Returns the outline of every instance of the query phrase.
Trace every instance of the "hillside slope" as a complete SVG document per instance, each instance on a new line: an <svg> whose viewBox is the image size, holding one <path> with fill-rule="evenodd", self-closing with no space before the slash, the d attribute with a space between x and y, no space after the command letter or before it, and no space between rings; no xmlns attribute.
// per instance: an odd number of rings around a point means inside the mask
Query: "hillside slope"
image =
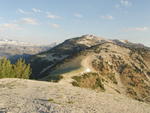
<svg viewBox="0 0 150 113"><path fill-rule="evenodd" d="M33 56L30 61L32 69L33 69L33 73L32 78L36 79L41 78L43 77L45 72L49 71L49 68L53 67L56 64L64 60L64 59L88 48L103 42L106 40L102 38L101 38L91 35L83 35L83 36L75 38L69 39L60 44L48 51L44 52L41 53Z"/></svg>
<svg viewBox="0 0 150 113"><path fill-rule="evenodd" d="M53 113L149 113L150 109L150 105L149 105L145 103L139 102L126 97L124 95L120 95L116 93L113 93L109 94L105 92L102 92L98 93L94 91L87 89L80 88L71 86L71 85L59 83L52 83L36 81L27 80L13 79L1 79L0 82L0 113Z"/></svg>
<svg viewBox="0 0 150 113"><path fill-rule="evenodd" d="M75 84L80 87L92 88L95 87L94 84L96 84L96 80L99 80L104 85L105 91L112 92L117 92L141 101L150 102L150 70L149 66L150 60L149 62L150 56L149 57L150 51L146 49L134 48L129 48L121 46L111 42L104 42L104 43L94 46L78 53L66 59L49 69L49 72L43 73L48 76L44 76L41 80L50 80L54 81L60 78L62 78L61 82L63 81L72 83L74 81L72 77L77 76ZM84 78L81 77L84 76ZM91 73L96 73L94 74Z"/></svg>
<svg viewBox="0 0 150 113"><path fill-rule="evenodd" d="M108 40L101 38L96 37L92 35L87 35L67 40L61 44L55 47L48 51L34 56L31 61L31 65L33 69L33 73L32 77L35 79L50 81L60 81L61 83L65 83L72 84L79 87L89 88L102 91L109 92L109 93L114 92L125 95L134 99L145 102L150 103L150 49L140 44L136 44L126 41L112 40Z"/></svg>
<svg viewBox="0 0 150 113"><path fill-rule="evenodd" d="M132 43L128 41L112 40L110 40L99 37L92 35L83 35L83 36L70 39L66 40L62 43L49 50L45 52L43 52L39 54L37 54L31 57L30 61L32 69L33 69L33 73L31 78L35 79L39 79L45 76L48 76L44 73L49 73L49 70L54 66L64 61L64 59L68 59L68 58L73 56L78 53L87 49L89 49L94 46L107 42L111 42L119 46L132 49L145 49L150 50L150 48L143 46L145 45L140 44Z"/></svg>

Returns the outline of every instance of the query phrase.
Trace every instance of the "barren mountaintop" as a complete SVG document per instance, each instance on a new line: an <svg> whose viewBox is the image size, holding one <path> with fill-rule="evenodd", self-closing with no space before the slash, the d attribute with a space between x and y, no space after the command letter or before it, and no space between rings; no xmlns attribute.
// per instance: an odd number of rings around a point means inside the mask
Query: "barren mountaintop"
<svg viewBox="0 0 150 113"><path fill-rule="evenodd" d="M112 92L116 92L120 94L123 94L134 99L150 103L150 67L150 52L149 48L144 46L140 44L136 44L126 41L112 40L108 40L91 35L84 35L84 36L67 40L61 44L57 46L46 52L37 55L33 57L31 63L33 67L33 75L32 77L40 80L57 81L61 78L60 82L67 82L76 86L81 87L90 88L98 90ZM99 85L101 86L97 86L97 82Z"/></svg>
<svg viewBox="0 0 150 113"><path fill-rule="evenodd" d="M55 64L56 64L61 61L62 61L66 58L74 54L84 50L92 46L96 45L105 41L103 38L99 38L95 36L91 35L83 35L83 36L71 39L69 39L58 45L48 51L41 53L36 55L31 58L31 64L33 68L33 75L34 77L32 78L40 78L37 76L41 76L41 73L45 72L47 69Z"/></svg>

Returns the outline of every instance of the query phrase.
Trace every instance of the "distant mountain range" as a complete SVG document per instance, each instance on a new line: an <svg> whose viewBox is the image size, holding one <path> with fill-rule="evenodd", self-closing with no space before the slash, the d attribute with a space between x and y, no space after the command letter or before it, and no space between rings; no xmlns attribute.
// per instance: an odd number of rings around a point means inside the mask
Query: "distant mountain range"
<svg viewBox="0 0 150 113"><path fill-rule="evenodd" d="M0 39L0 57L1 57L5 56L13 61L15 61L19 58L21 57L25 59L26 59L30 56L41 52L49 50L51 48L57 44L55 43L53 43L49 45L37 45L23 42L11 40L5 39Z"/></svg>

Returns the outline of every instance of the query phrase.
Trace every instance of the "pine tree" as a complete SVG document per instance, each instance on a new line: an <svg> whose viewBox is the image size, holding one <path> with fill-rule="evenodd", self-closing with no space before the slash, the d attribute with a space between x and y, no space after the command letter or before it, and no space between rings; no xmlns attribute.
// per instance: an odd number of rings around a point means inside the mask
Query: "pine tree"
<svg viewBox="0 0 150 113"><path fill-rule="evenodd" d="M11 64L10 59L9 61L6 57L2 57L4 58L0 59L0 78L21 78L28 79L31 74L31 69L29 64L26 64L24 60L23 59L19 59L16 63L17 64Z"/></svg>
<svg viewBox="0 0 150 113"><path fill-rule="evenodd" d="M15 77L17 78L21 78L28 79L31 74L31 69L29 64L25 64L25 61L23 59L19 59L16 63L17 64L14 64L13 68L14 66Z"/></svg>
<svg viewBox="0 0 150 113"><path fill-rule="evenodd" d="M5 78L3 77L8 78L13 77L13 71L11 62L5 57L3 57L0 61L0 78Z"/></svg>

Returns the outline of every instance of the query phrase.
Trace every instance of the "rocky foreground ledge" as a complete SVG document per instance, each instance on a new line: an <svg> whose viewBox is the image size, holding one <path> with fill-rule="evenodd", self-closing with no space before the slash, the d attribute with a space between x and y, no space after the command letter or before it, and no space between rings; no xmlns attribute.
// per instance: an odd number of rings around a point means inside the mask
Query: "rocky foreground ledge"
<svg viewBox="0 0 150 113"><path fill-rule="evenodd" d="M89 89L84 89L76 87L63 83L53 83L37 81L28 80L12 79L0 79L0 113L150 113L150 105L131 99L119 94L116 94L112 93L112 94L105 92L99 92L99 93Z"/></svg>

